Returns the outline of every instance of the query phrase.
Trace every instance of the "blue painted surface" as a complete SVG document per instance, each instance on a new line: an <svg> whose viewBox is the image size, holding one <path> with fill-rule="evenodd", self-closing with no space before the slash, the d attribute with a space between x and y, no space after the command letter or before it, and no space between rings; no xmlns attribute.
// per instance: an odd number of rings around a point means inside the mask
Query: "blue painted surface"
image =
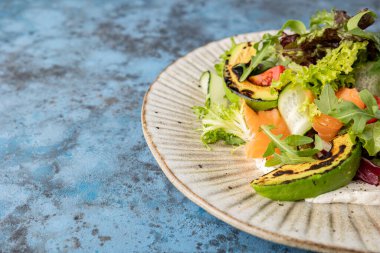
<svg viewBox="0 0 380 253"><path fill-rule="evenodd" d="M7 1L0 1L0 164L0 251L81 252L304 252L262 240L235 229L211 216L188 200L172 186L162 173L146 145L141 131L140 114L143 95L156 76L173 60L210 41L241 33L277 28L287 19L296 18L306 21L314 9L336 7L354 11L366 6L380 12L378 0L369 1L365 4L360 1L303 1L299 0L277 1L158 1L78 1Z"/></svg>

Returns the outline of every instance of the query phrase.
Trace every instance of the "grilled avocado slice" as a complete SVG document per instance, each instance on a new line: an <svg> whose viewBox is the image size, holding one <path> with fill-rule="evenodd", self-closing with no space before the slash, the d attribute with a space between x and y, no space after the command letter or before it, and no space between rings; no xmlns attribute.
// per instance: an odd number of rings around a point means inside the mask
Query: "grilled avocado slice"
<svg viewBox="0 0 380 253"><path fill-rule="evenodd" d="M257 193L273 200L294 201L317 196L323 193L331 191L347 185L355 175L360 163L361 153L361 147L359 143L353 142L348 134L344 134L335 138L333 144L331 151L322 159L307 163L292 165L285 165L252 181L251 185Z"/></svg>
<svg viewBox="0 0 380 253"><path fill-rule="evenodd" d="M256 85L246 80L242 82L239 81L239 76L234 67L239 64L245 64L249 62L251 58L256 52L251 42L246 42L237 45L231 53L231 55L228 60L226 60L224 69L223 74L226 85L232 92L238 96L243 98L249 106L255 110L266 110L277 107L278 92L271 90L271 88L267 86L262 86Z"/></svg>

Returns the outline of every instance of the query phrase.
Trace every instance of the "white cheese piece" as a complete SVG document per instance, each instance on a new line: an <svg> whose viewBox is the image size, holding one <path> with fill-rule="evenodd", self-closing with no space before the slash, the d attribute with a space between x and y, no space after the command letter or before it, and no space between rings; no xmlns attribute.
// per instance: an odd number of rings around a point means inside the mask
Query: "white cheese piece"
<svg viewBox="0 0 380 253"><path fill-rule="evenodd" d="M256 167L264 173L265 173L265 174L270 172L277 168L276 166L271 167L267 167L265 166L266 160L265 158L257 158L255 159L256 165Z"/></svg>
<svg viewBox="0 0 380 253"><path fill-rule="evenodd" d="M310 198L305 200L305 201L313 203L346 203L366 205L380 205L380 187L376 186L370 185L361 181L353 181L348 185L339 189L318 196L314 198Z"/></svg>

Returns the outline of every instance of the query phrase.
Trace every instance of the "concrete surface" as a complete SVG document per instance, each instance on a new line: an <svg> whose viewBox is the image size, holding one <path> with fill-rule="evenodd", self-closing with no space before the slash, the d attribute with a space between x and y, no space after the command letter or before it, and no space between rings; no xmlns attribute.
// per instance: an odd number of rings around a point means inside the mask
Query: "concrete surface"
<svg viewBox="0 0 380 253"><path fill-rule="evenodd" d="M172 186L161 171L146 145L141 131L140 114L143 95L157 75L173 60L208 42L241 33L279 28L286 19L295 18L305 21L317 9L334 7L355 11L366 6L380 12L380 1L303 1L299 0L279 1L209 1L203 0L189 1L89 1L56 1L40 0L18 1L2 0L0 6L0 252L259 252L305 252L262 240L235 229L211 216L188 200Z"/></svg>

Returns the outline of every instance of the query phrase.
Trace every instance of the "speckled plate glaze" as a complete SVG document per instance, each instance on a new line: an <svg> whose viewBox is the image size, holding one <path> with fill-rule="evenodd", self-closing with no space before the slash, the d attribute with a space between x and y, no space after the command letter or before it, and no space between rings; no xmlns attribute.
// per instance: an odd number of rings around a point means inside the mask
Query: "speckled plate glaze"
<svg viewBox="0 0 380 253"><path fill-rule="evenodd" d="M262 173L255 168L254 162L245 159L242 150L231 153L231 148L223 145L215 145L212 151L207 151L200 141L200 137L196 129L200 126L190 107L196 105L203 105L204 97L199 86L198 81L201 72L212 68L217 61L220 54L230 47L230 39L224 39L199 48L179 59L162 72L146 94L142 110L142 122L145 138L152 152L163 171L169 179L184 195L216 217L237 228L256 236L282 244L326 252L380 252L380 212L378 206L365 206L345 204L314 204L302 202L275 202L255 194L249 185L250 181ZM236 36L236 42L259 40L263 33L254 33Z"/></svg>

